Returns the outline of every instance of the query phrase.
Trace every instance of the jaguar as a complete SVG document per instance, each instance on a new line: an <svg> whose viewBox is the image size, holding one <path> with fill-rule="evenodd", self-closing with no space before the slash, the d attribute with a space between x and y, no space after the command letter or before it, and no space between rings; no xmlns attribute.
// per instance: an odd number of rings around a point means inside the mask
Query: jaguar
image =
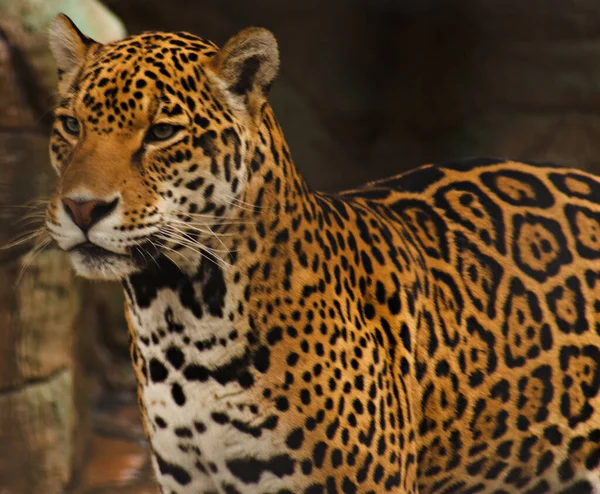
<svg viewBox="0 0 600 494"><path fill-rule="evenodd" d="M548 163L528 163L499 159L472 159L427 165L335 195L311 190L297 169L266 96L280 66L276 38L263 28L246 28L221 47L190 33L149 32L103 45L83 35L65 15L58 15L50 30L50 45L59 69L59 100L50 139L50 155L58 180L46 213L46 227L58 247L68 253L75 271L83 277L122 281L140 409L157 482L163 494L266 493L599 493L600 485L600 180L589 173Z"/></svg>

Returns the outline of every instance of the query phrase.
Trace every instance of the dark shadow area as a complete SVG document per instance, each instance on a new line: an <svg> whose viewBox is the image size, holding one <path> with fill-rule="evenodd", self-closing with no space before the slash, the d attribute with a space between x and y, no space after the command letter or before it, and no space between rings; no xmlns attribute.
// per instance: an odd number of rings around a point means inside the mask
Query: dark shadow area
<svg viewBox="0 0 600 494"><path fill-rule="evenodd" d="M299 167L314 187L331 190L353 186L368 179L394 174L423 163L480 155L491 155L527 160L554 161L591 170L597 168L600 93L596 66L600 56L600 11L593 2L494 0L473 1L428 0L415 2L374 0L285 2L224 0L218 2L173 0L166 5L156 0L107 1L108 5L122 18L131 33L147 30L186 30L220 43L243 27L257 24L271 29L279 40L282 60L281 71L270 98Z"/></svg>

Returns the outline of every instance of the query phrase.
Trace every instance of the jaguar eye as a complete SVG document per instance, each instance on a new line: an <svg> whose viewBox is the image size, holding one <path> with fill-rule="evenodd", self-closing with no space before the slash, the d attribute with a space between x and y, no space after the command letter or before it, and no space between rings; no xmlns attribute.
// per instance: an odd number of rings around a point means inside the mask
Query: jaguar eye
<svg viewBox="0 0 600 494"><path fill-rule="evenodd" d="M81 127L79 122L76 118L72 117L62 117L62 123L64 130L68 133L72 135L77 135L80 133Z"/></svg>
<svg viewBox="0 0 600 494"><path fill-rule="evenodd" d="M162 141L168 139L174 135L179 128L174 125L165 123L160 123L152 126L150 128L147 135L147 139L151 141Z"/></svg>

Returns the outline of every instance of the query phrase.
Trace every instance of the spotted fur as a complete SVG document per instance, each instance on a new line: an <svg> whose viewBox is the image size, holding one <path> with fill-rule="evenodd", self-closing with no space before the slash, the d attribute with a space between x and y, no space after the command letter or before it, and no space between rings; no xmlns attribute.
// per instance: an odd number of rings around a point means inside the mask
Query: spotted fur
<svg viewBox="0 0 600 494"><path fill-rule="evenodd" d="M148 33L102 46L84 37L65 17L58 18L52 33L53 47L61 72L61 102L51 140L51 156L60 179L48 213L48 227L61 248L71 251L76 269L85 276L122 278L126 293L132 358L139 385L139 401L158 481L164 494L231 493L593 493L600 487L600 428L598 419L600 370L600 181L591 174L550 165L483 159L426 166L337 195L312 192L296 170L279 127L265 98L278 67L277 44L268 32L258 29L244 30L219 50L214 44L190 34ZM165 141L148 140L148 133L158 121L177 126L177 132Z"/></svg>

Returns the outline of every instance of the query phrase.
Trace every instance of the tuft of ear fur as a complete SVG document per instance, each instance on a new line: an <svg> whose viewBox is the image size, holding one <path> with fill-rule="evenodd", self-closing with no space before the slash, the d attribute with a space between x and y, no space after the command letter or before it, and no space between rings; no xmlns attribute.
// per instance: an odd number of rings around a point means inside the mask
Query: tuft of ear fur
<svg viewBox="0 0 600 494"><path fill-rule="evenodd" d="M259 120L264 101L279 68L279 55L277 42L273 34L265 28L251 27L243 30L228 40L211 61L211 68L224 85L233 98L243 103L251 117Z"/></svg>
<svg viewBox="0 0 600 494"><path fill-rule="evenodd" d="M91 47L99 44L83 34L75 25L70 18L63 14L58 14L53 21L49 30L49 42L51 50L58 66L59 74L68 74L72 72L83 65L87 54Z"/></svg>

